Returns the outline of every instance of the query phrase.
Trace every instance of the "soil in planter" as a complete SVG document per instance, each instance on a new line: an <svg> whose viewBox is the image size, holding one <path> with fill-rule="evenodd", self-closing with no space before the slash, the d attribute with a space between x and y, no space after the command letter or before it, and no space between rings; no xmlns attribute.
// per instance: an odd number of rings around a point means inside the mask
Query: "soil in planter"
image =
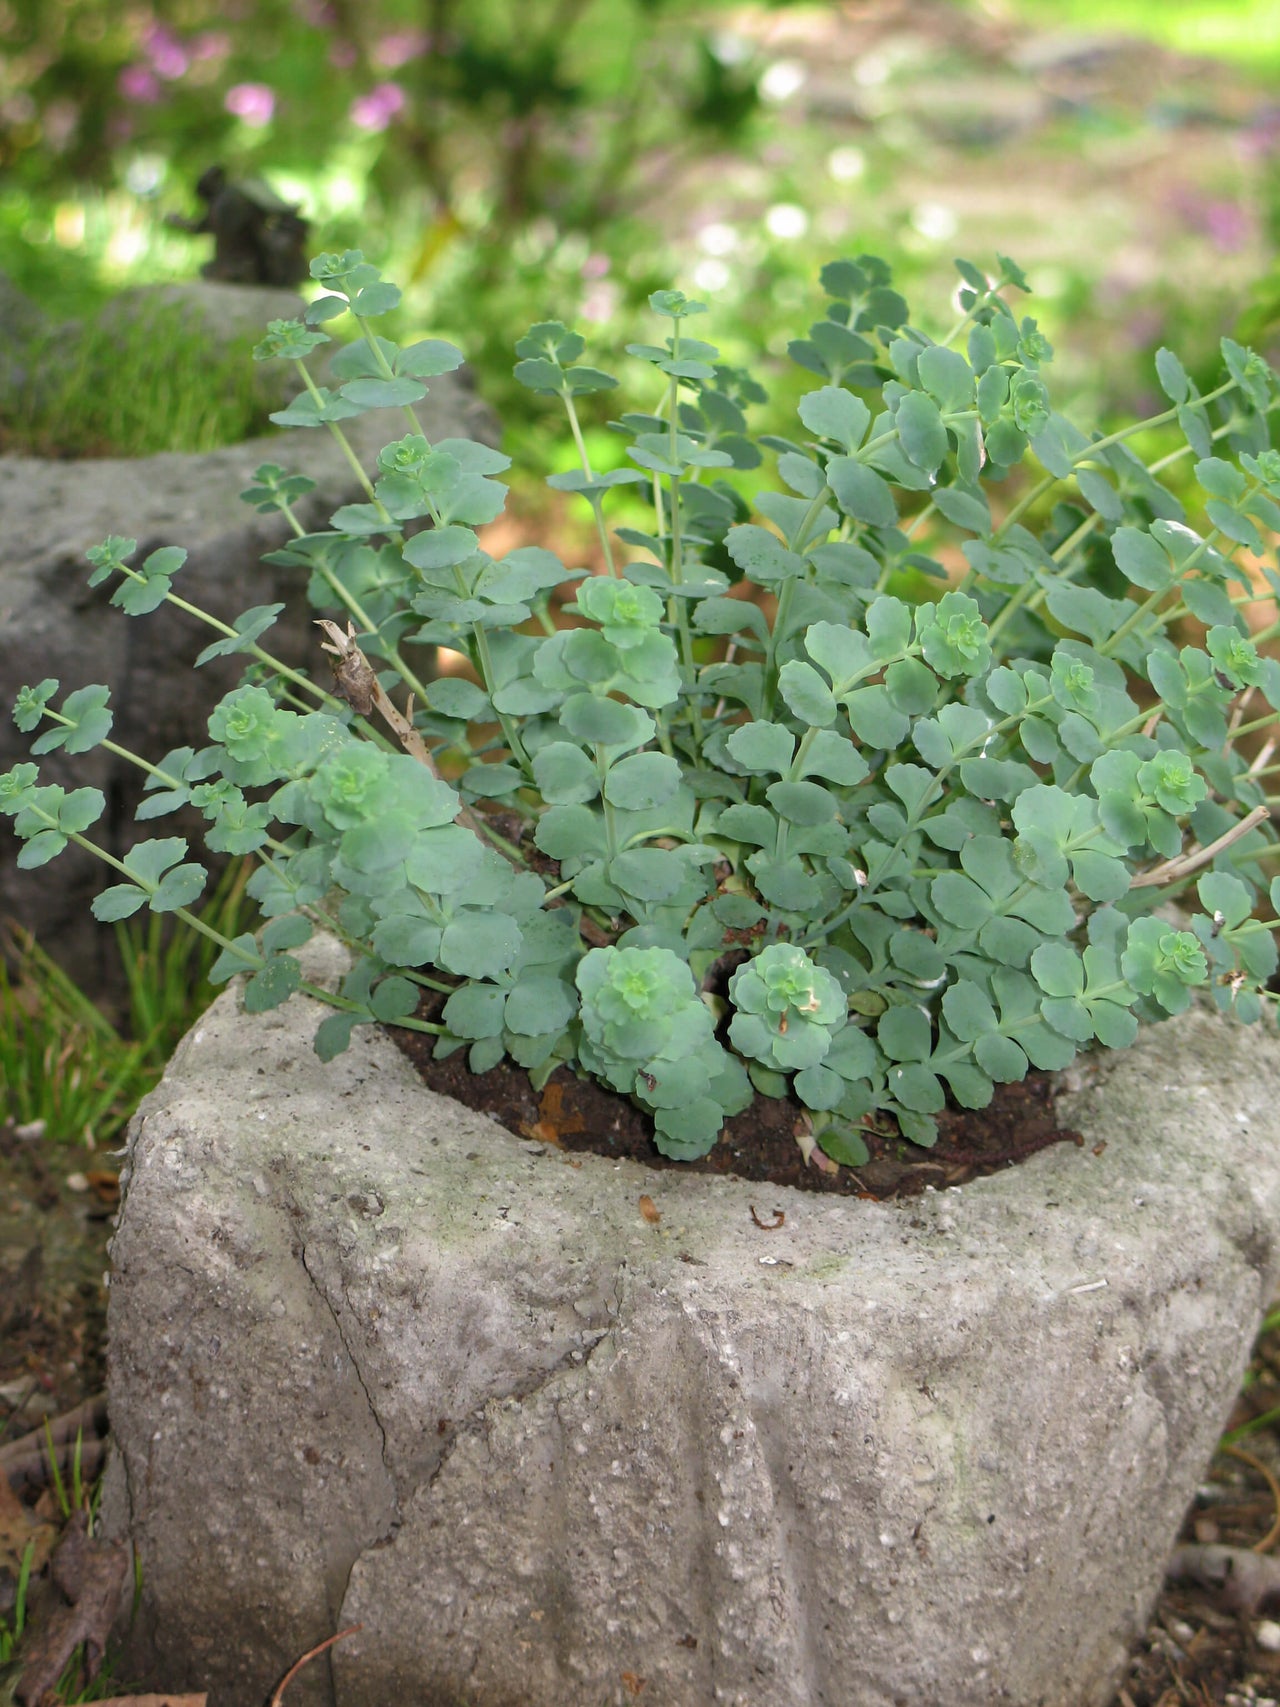
<svg viewBox="0 0 1280 1707"><path fill-rule="evenodd" d="M634 1160L650 1166L723 1174L806 1190L832 1192L884 1200L953 1185L999 1171L1059 1142L1083 1145L1082 1135L1058 1123L1050 1076L1035 1073L1022 1082L998 1086L991 1104L981 1111L948 1108L939 1117L939 1141L928 1149L901 1138L889 1120L882 1131L863 1131L870 1158L864 1166L828 1172L806 1161L796 1138L810 1118L798 1100L757 1097L749 1109L728 1121L711 1153L695 1162L669 1162L654 1146L652 1122L636 1105L561 1066L538 1092L525 1070L506 1062L478 1076L469 1071L463 1049L443 1060L432 1060L433 1036L391 1027L388 1032L430 1088L496 1120L514 1133L578 1151Z"/></svg>

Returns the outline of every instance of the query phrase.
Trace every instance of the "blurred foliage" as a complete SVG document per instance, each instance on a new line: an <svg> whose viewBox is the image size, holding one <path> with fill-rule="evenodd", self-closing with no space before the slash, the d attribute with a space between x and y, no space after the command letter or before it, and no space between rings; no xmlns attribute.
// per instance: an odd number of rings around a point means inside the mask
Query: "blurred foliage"
<svg viewBox="0 0 1280 1707"><path fill-rule="evenodd" d="M163 0L128 10L108 0L12 0L0 13L0 166L16 189L109 188L122 172L144 194L163 167L190 181L215 158L243 172L267 154L274 170L315 184L322 217L357 216L366 236L379 217L427 224L427 250L456 222L484 224L494 238L541 212L563 229L590 230L625 206L631 162L659 140L737 139L759 105L754 68L720 52L712 22L693 23L675 0L452 0L263 0L251 8L207 0Z"/></svg>
<svg viewBox="0 0 1280 1707"><path fill-rule="evenodd" d="M1102 31L1121 31L1155 40L1188 54L1204 54L1236 59L1256 70L1273 75L1280 70L1280 22L1274 0L1051 0L1010 0L1011 11L1029 24L1045 24L1050 13L1055 26Z"/></svg>
<svg viewBox="0 0 1280 1707"><path fill-rule="evenodd" d="M1118 29L1192 49L1237 51L1236 85L1280 62L1280 8L1269 0L930 0L897 6L681 4L675 0L264 0L4 0L0 5L0 268L55 318L87 318L119 284L193 276L211 245L165 227L165 215L195 211L195 179L216 161L238 176L261 175L312 220L312 251L360 246L406 283L403 335L426 331L463 341L510 433L537 435L525 402L510 380L510 330L537 318L579 319L619 344L634 335L650 291L677 281L715 299L727 355L765 345L788 386L780 329L812 300L817 263L839 251L883 250L912 290L942 283L956 247L989 259L999 247L1026 256L1060 360L1067 406L1100 418L1144 408L1153 350L1163 341L1212 366L1221 331L1266 345L1280 317L1280 273L1267 274L1280 226L1280 109L1261 83L1247 102L1225 94L1212 73L1172 84L1153 47L1151 68L1110 77L1096 43ZM1142 176L1136 161L1168 162Z"/></svg>

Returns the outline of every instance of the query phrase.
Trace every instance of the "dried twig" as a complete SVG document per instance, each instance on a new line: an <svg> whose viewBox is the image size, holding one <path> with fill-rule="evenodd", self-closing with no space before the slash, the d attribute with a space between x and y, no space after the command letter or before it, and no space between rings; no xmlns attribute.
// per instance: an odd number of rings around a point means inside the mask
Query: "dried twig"
<svg viewBox="0 0 1280 1707"><path fill-rule="evenodd" d="M1269 807L1260 804L1208 846L1188 852L1164 862L1132 878L1130 888L1163 885L1186 876L1208 863L1220 852L1253 830L1261 821L1269 816Z"/></svg>
<svg viewBox="0 0 1280 1707"><path fill-rule="evenodd" d="M1275 1513L1272 1524L1264 1538L1253 1545L1252 1551L1258 1554L1267 1554L1280 1536L1280 1482L1269 1466L1250 1452L1234 1444L1225 1444L1220 1447L1220 1451L1233 1457L1247 1465L1263 1476L1268 1485L1274 1503Z"/></svg>
<svg viewBox="0 0 1280 1707"><path fill-rule="evenodd" d="M362 1629L363 1625L359 1623L345 1629L326 1639L301 1656L288 1670L270 1699L269 1707L281 1707L284 1691L295 1676L309 1661L340 1641Z"/></svg>
<svg viewBox="0 0 1280 1707"><path fill-rule="evenodd" d="M97 1395L48 1423L48 1437L44 1425L0 1447L0 1472L16 1487L49 1480L47 1440L50 1436L57 1450L59 1470L69 1470L73 1459L77 1434L81 1436L81 1463L83 1472L89 1476L96 1470L105 1449L100 1435L105 1434L107 1418L106 1395Z"/></svg>

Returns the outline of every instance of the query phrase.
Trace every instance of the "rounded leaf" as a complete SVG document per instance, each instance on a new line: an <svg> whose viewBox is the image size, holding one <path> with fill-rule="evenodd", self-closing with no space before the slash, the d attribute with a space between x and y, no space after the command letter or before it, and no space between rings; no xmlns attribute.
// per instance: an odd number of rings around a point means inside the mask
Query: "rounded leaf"
<svg viewBox="0 0 1280 1707"><path fill-rule="evenodd" d="M679 763L662 753L641 753L620 760L609 769L604 780L604 796L613 805L628 810L644 810L659 806L672 797L680 786L681 774Z"/></svg>

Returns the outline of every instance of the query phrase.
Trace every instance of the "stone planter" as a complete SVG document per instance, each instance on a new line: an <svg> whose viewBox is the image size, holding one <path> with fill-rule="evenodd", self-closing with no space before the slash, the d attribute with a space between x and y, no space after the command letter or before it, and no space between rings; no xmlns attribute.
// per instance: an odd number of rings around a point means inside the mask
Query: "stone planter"
<svg viewBox="0 0 1280 1707"><path fill-rule="evenodd" d="M991 1707L1103 1707L1158 1589L1166 1556L1233 1398L1260 1314L1275 1292L1280 1211L1280 1043L1199 1012L1147 1032L1130 1052L1087 1066L1065 1107L1086 1138L965 1188L883 1206L566 1154L522 1139L424 1090L391 1042L367 1033L327 1067L309 1049L318 1010L300 998L264 1018L241 1016L233 989L199 1022L134 1122L110 1296L110 1407L116 1447L104 1509L110 1531L130 1534L142 1561L142 1610L126 1660L156 1687L209 1689L212 1707L257 1707L294 1656L353 1621L364 1629L298 1676L290 1701L343 1707L588 1707L646 1699L664 1707ZM644 1192L662 1214L655 1226L639 1213Z"/></svg>
<svg viewBox="0 0 1280 1707"><path fill-rule="evenodd" d="M136 538L143 553L165 544L183 545L190 554L173 590L229 623L251 606L285 601L288 608L263 643L292 665L316 669L320 655L300 570L263 565L261 557L291 536L281 515L260 515L238 500L259 464L270 461L311 475L318 487L298 506L305 526L322 530L335 507L362 495L351 470L329 433L322 429L291 431L202 454L167 453L139 459L49 460L16 455L0 459L0 771L28 758L32 737L18 732L8 712L19 686L55 676L64 694L93 681L112 686L113 739L154 762L178 744L205 745L209 710L242 674L244 658L222 659L193 672L192 660L212 636L202 623L167 605L143 619L130 619L108 605L113 585L90 589L84 552L111 534ZM0 917L12 916L33 931L85 987L100 995L111 979L111 938L89 916L89 901L104 885L103 867L91 856L69 847L55 870L18 871L9 856L0 866ZM169 819L162 830L132 820L144 778L135 768L100 748L69 760L58 752L41 761L43 779L66 787L97 786L107 795L108 812L94 833L118 858L141 836L178 833ZM424 432L433 440L459 436L496 442L494 417L455 376L443 376L418 409ZM402 410L379 410L345 424L365 468L373 467L378 450L405 431Z"/></svg>

